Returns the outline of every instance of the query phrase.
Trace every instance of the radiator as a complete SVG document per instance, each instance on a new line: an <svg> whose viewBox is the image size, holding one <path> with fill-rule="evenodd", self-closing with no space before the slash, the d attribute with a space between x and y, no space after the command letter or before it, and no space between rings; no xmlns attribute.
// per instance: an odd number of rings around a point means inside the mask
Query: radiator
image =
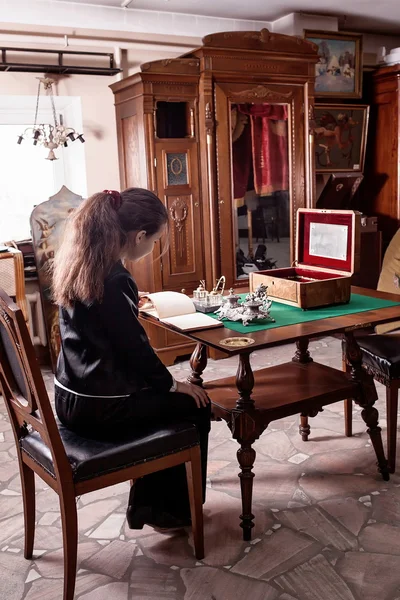
<svg viewBox="0 0 400 600"><path fill-rule="evenodd" d="M31 337L33 344L38 345L47 346L47 340L46 331L41 302L40 294L39 290L31 293L26 293L27 306L28 310L29 326Z"/></svg>

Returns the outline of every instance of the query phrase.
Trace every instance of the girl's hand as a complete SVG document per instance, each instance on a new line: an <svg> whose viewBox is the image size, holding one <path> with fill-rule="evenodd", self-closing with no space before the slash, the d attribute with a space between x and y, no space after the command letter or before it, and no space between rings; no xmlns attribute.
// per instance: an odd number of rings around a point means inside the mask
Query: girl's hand
<svg viewBox="0 0 400 600"><path fill-rule="evenodd" d="M138 307L140 308L146 304L147 300L148 292L139 292L138 294L139 298Z"/></svg>
<svg viewBox="0 0 400 600"><path fill-rule="evenodd" d="M176 387L176 392L183 393L191 396L195 401L198 408L205 407L210 401L207 395L205 390L203 388L196 385L185 382L178 382L177 380L176 384L177 388Z"/></svg>

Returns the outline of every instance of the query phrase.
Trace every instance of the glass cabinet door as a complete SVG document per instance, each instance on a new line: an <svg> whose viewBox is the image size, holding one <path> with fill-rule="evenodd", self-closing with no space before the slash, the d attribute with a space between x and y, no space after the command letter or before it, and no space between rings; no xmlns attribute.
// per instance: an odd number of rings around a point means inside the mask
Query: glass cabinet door
<svg viewBox="0 0 400 600"><path fill-rule="evenodd" d="M245 284L250 272L290 266L294 258L294 239L295 211L306 204L305 197L304 120L301 116L301 92L288 86L257 86L244 89L242 84L222 84L216 86L216 121L218 181L218 200L221 246L221 274L225 275L230 285Z"/></svg>

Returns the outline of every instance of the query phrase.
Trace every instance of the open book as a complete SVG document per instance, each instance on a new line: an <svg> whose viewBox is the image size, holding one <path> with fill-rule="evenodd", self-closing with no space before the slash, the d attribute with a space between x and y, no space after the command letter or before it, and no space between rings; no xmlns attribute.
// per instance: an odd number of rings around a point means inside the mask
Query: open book
<svg viewBox="0 0 400 600"><path fill-rule="evenodd" d="M169 324L183 331L192 331L207 328L218 327L223 326L223 323L204 314L197 311L191 299L186 295L181 293L169 291L148 294L145 298L149 300L140 309L141 312L151 315L157 318L162 322Z"/></svg>

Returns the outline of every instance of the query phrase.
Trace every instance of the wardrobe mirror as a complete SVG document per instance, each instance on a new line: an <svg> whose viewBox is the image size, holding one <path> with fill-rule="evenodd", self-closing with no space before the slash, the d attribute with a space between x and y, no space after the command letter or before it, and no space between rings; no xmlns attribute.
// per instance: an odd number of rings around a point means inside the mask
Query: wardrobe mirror
<svg viewBox="0 0 400 600"><path fill-rule="evenodd" d="M231 133L234 218L236 275L237 279L248 279L249 272L290 266L290 193L288 127L289 105L269 103L231 103Z"/></svg>

